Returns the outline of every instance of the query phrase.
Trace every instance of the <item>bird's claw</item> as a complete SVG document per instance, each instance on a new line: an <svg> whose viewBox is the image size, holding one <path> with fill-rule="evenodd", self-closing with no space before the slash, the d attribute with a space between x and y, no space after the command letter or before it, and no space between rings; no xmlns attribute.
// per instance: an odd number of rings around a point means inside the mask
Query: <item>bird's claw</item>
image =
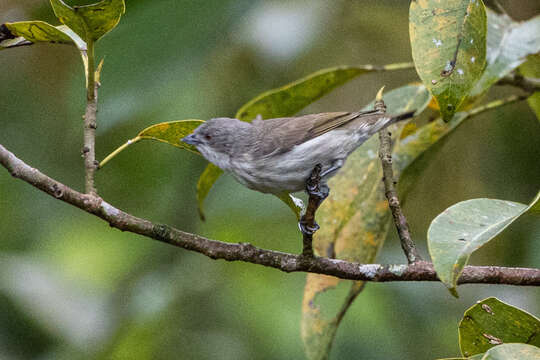
<svg viewBox="0 0 540 360"><path fill-rule="evenodd" d="M313 235L316 231L320 229L320 226L314 221L313 220L313 224L308 224L308 222L302 217L298 223L299 228L303 235Z"/></svg>
<svg viewBox="0 0 540 360"><path fill-rule="evenodd" d="M308 188L307 186L306 190L309 196L312 196L317 198L321 202L329 196L330 189L329 189L328 185L324 183L320 183L318 187L312 188Z"/></svg>
<svg viewBox="0 0 540 360"><path fill-rule="evenodd" d="M322 165L318 163L314 168L310 176L306 181L306 191L309 195L317 198L321 201L328 197L329 193L329 187L325 183L321 182L321 177Z"/></svg>
<svg viewBox="0 0 540 360"><path fill-rule="evenodd" d="M304 235L305 240L308 236L310 240L312 236L321 227L314 221L315 212L325 198L327 198L329 194L329 188L327 184L321 180L322 164L317 164L312 171L305 184L305 189L309 196L309 203L306 211L306 215L302 216L298 224L300 230ZM310 249L311 245L309 245Z"/></svg>

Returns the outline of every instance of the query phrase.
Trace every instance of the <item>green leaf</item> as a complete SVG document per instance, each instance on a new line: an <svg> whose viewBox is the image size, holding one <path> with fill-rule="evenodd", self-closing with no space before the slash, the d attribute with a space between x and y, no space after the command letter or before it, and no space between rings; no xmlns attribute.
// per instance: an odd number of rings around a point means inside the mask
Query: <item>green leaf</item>
<svg viewBox="0 0 540 360"><path fill-rule="evenodd" d="M375 67L370 65L354 67L344 66L320 70L285 86L262 93L241 107L236 114L237 119L245 121L250 121L259 115L264 119L292 116L305 107L331 91L335 88L343 84L357 76L362 74L375 71Z"/></svg>
<svg viewBox="0 0 540 360"><path fill-rule="evenodd" d="M215 165L210 162L200 176L198 180L197 187L197 197L199 217L203 220L207 219L204 214L204 202L209 192L213 185L217 180L223 173L221 169Z"/></svg>
<svg viewBox="0 0 540 360"><path fill-rule="evenodd" d="M14 36L17 36L18 38L6 40L0 42L0 49L4 48L8 48L18 44L25 40L33 43L40 42L44 42L66 44L71 44L76 46L80 50L86 50L86 43L81 38L65 25L54 26L42 21L25 21L21 22L6 23L4 24Z"/></svg>
<svg viewBox="0 0 540 360"><path fill-rule="evenodd" d="M519 67L519 70L522 75L535 78L540 78L540 54L536 54L528 57L527 61ZM529 105L535 114L538 120L540 121L540 91L537 91L527 99Z"/></svg>
<svg viewBox="0 0 540 360"><path fill-rule="evenodd" d="M61 0L50 0L54 13L61 22L69 27L85 41L95 41L103 36L117 25L122 15L125 11L125 5L124 0L103 0L97 3L88 5L71 7Z"/></svg>
<svg viewBox="0 0 540 360"><path fill-rule="evenodd" d="M526 61L528 55L538 53L540 49L540 15L524 22L515 22L507 14L498 14L493 11L488 9L487 14L487 22L488 26L487 39L487 44L486 67L480 79L471 91L471 97L474 99L479 97L485 93L493 84Z"/></svg>
<svg viewBox="0 0 540 360"><path fill-rule="evenodd" d="M517 343L510 343L497 346L489 350L482 358L482 360L536 360L540 359L540 348L535 346Z"/></svg>
<svg viewBox="0 0 540 360"><path fill-rule="evenodd" d="M204 202L210 190L219 177L223 172L220 168L210 162L199 178L197 185L197 194L198 210L201 220L205 221L204 208Z"/></svg>
<svg viewBox="0 0 540 360"><path fill-rule="evenodd" d="M502 343L523 343L540 346L540 320L527 312L505 303L493 297L490 297L477 303L466 311L459 325L459 338L460 348L463 356L470 356L486 352L491 348Z"/></svg>
<svg viewBox="0 0 540 360"><path fill-rule="evenodd" d="M129 146L141 140L154 140L170 144L174 146L201 155L194 146L181 142L180 139L190 134L200 125L204 122L203 120L193 119L188 119L161 123L153 125L143 130L134 138L129 140L111 153L99 164L99 168L101 168L119 153Z"/></svg>
<svg viewBox="0 0 540 360"><path fill-rule="evenodd" d="M449 0L442 2L438 0L419 0L410 2L410 21L409 28L413 58L418 75L437 101L443 118L448 121L458 109L476 82L481 77L486 61L486 12L482 0Z"/></svg>
<svg viewBox="0 0 540 360"><path fill-rule="evenodd" d="M451 206L433 220L428 230L428 248L436 271L439 278L449 289L453 295L457 296L456 288L458 279L471 254L476 250L488 242L539 201L540 197L540 192L529 206L514 202L494 199L474 199L461 202Z"/></svg>
<svg viewBox="0 0 540 360"><path fill-rule="evenodd" d="M345 66L323 69L282 87L265 92L250 101L241 107L235 115L238 120L251 121L259 115L264 119L292 116L305 107L331 91L357 76L366 73L377 71L394 70L410 68L412 64L400 63L377 67L372 65L356 66ZM197 193L201 218L205 218L202 209L204 200L213 184L223 172L207 168L199 179L199 183L204 184L201 188L201 192ZM298 217L298 209L288 197L278 196ZM209 163L209 167L214 166Z"/></svg>
<svg viewBox="0 0 540 360"><path fill-rule="evenodd" d="M365 263L373 262L384 240L389 224L390 215L381 181L382 173L379 163L377 137L373 136L352 154L338 174L329 181L330 195L321 206L317 213L317 220L322 228L314 235L314 250L318 255ZM324 275L308 274L304 294L302 309L302 337L306 353L309 359L323 359L327 358L337 329L341 319L354 299L363 288L364 282L351 282ZM430 96L424 85L408 85L389 92L383 97L390 113L398 113L415 109L420 112L429 104ZM400 123L389 128L396 139L404 125ZM363 109L373 109L373 103ZM347 291L345 296L342 291L344 286Z"/></svg>
<svg viewBox="0 0 540 360"><path fill-rule="evenodd" d="M148 139L160 141L192 152L198 154L200 154L198 150L193 146L179 140L190 134L205 121L193 119L181 120L161 123L153 125L141 131L137 137L144 139Z"/></svg>

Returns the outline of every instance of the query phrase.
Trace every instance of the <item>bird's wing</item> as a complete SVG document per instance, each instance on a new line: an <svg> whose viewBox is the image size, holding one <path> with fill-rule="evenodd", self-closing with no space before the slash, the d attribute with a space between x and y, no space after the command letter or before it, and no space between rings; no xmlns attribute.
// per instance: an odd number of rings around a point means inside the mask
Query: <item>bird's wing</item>
<svg viewBox="0 0 540 360"><path fill-rule="evenodd" d="M370 124L374 120L373 116L369 115L381 115L377 110L371 110L369 111L360 112L342 113L329 113L332 114L341 114L334 117L328 117L324 116L320 118L318 118L313 127L310 131L308 138L304 141L317 137L337 128L351 124L354 120L355 124L361 117L363 122ZM328 115L323 113L324 114L313 114L316 115ZM377 118L380 116L376 116ZM358 126L359 124L355 125Z"/></svg>
<svg viewBox="0 0 540 360"><path fill-rule="evenodd" d="M257 129L259 141L256 150L256 154L260 156L287 151L293 147L326 133L327 132L348 124L352 121L361 117L365 117L368 123L374 120L372 115L378 114L376 110L362 112L339 112L312 114L298 117L279 118L264 120L256 120L253 124Z"/></svg>

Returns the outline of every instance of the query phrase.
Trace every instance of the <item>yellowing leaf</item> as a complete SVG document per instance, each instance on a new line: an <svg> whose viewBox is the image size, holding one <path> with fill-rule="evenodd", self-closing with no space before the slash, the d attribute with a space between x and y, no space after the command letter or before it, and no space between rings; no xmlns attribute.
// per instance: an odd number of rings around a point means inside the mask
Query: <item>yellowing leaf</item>
<svg viewBox="0 0 540 360"><path fill-rule="evenodd" d="M223 172L220 168L210 162L199 178L197 185L197 196L198 210L201 220L205 221L204 208L203 210L204 202L205 198L207 197L208 193L215 182Z"/></svg>
<svg viewBox="0 0 540 360"><path fill-rule="evenodd" d="M263 119L292 116L305 107L337 87L357 76L366 73L375 71L375 67L368 65L355 67L344 66L320 70L296 81L279 88L264 92L241 107L236 114L236 118L241 120L248 121L253 120L256 116L261 115Z"/></svg>
<svg viewBox="0 0 540 360"><path fill-rule="evenodd" d="M159 141L199 154L198 150L193 146L179 140L190 134L205 121L193 119L181 120L161 123L153 125L141 131L137 137L144 139L150 139Z"/></svg>
<svg viewBox="0 0 540 360"><path fill-rule="evenodd" d="M410 24L409 28L413 58L418 75L437 101L443 118L448 121L458 109L476 82L481 76L485 65L486 53L486 13L485 8L481 0L425 0L421 1L411 1L410 10Z"/></svg>
<svg viewBox="0 0 540 360"><path fill-rule="evenodd" d="M110 154L99 164L99 168L101 168L119 153L129 146L141 140L148 139L167 143L176 147L190 151L199 154L198 150L194 146L181 142L180 139L190 134L200 125L205 121L202 120L190 119L188 120L183 120L160 123L151 126L143 130L134 138L129 140Z"/></svg>
<svg viewBox="0 0 540 360"><path fill-rule="evenodd" d="M314 249L318 255L363 263L373 262L386 236L390 217L381 180L382 175L378 155L378 141L375 135L366 142L349 157L345 165L336 176L329 181L330 195L321 206L317 213L317 220L322 228L314 235ZM315 274L310 274L307 278L304 292L302 324L302 337L307 355L310 360L327 358L333 340L341 319L354 299L363 287L364 282L352 282ZM409 85L391 91L383 97L388 109L388 113L394 114L415 109L419 112L426 108L431 97L424 85ZM401 123L391 126L390 130L396 139L405 124ZM347 295L343 294L340 284L348 287ZM329 299L325 303L321 303L321 296ZM363 109L373 109L372 103Z"/></svg>

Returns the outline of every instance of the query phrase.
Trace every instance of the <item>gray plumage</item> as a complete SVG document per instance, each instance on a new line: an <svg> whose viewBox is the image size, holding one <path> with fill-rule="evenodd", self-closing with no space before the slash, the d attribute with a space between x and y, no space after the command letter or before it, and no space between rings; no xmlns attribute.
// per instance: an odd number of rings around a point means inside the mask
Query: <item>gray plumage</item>
<svg viewBox="0 0 540 360"><path fill-rule="evenodd" d="M229 172L241 183L251 189L266 193L298 192L305 189L305 183L317 163L322 165L323 182L334 175L343 165L347 157L364 142L378 131L398 121L411 118L415 112L409 112L394 116L373 110L364 112L339 112L312 114L303 116L262 120L258 118L251 123L229 118L215 118L204 123L182 141L194 145L208 161Z"/></svg>

